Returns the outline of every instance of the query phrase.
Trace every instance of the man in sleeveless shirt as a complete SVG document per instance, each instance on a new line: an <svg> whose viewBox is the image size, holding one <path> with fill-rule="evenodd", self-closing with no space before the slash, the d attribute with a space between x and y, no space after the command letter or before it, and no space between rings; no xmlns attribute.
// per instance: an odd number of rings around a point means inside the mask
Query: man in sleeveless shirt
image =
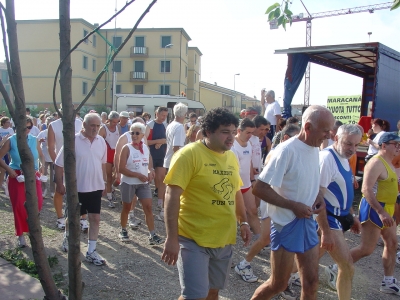
<svg viewBox="0 0 400 300"><path fill-rule="evenodd" d="M166 128L167 126L166 121L168 114L168 108L164 107L158 107L156 111L156 118L148 123L146 127L146 132L145 134L153 161L153 166L155 170L155 186L157 191L156 195L158 195L158 209L162 210L164 206L165 186L163 182L165 177L165 170L163 167L164 160L166 153L167 146L166 141Z"/></svg>
<svg viewBox="0 0 400 300"><path fill-rule="evenodd" d="M114 201L116 201L112 185L114 178L113 170L114 168L114 158L116 145L119 138L121 134L121 129L118 123L119 123L120 119L120 115L115 111L111 111L108 116L108 119L106 124L99 129L99 135L103 137L106 143L107 149L107 161L106 165L107 183L107 193L108 205L111 209L115 207Z"/></svg>
<svg viewBox="0 0 400 300"><path fill-rule="evenodd" d="M351 294L352 280L354 272L353 262L343 233L351 228L353 232L359 233L360 229L360 222L353 212L352 206L354 197L353 176L348 160L355 152L361 140L362 135L360 130L357 125L349 124L339 126L336 132L333 145L329 146L320 152L320 189L323 193L326 206L328 224L335 246L329 253L338 265L338 270L332 270L332 266L326 267L325 271L328 276L328 285L336 291L336 285L339 299L351 299ZM327 223L319 221L324 216L318 216L317 220L322 226ZM320 258L325 253L324 249L320 249ZM332 282L332 278L336 278L337 273L338 283Z"/></svg>
<svg viewBox="0 0 400 300"><path fill-rule="evenodd" d="M376 156L370 159L364 170L364 175L362 189L363 197L360 203L359 212L359 217L361 224L361 244L350 251L354 264L362 258L370 255L376 247L380 235L384 242L384 248L382 256L382 260L384 272L384 277L380 286L380 292L400 296L400 286L396 278L393 277L394 273L397 247L396 223L393 218L395 205L398 193L397 176L392 161L399 152L400 146L400 138L396 133L387 132L381 135L378 144L380 148Z"/></svg>

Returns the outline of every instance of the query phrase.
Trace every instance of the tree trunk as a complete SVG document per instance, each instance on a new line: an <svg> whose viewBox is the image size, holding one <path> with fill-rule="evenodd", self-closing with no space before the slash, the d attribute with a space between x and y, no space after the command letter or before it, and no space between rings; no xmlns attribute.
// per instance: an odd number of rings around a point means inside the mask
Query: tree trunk
<svg viewBox="0 0 400 300"><path fill-rule="evenodd" d="M72 97L71 80L72 76L71 63L71 56L67 56L71 48L70 39L70 0L59 0L60 44L60 62L66 57L60 69L60 82L62 106L62 113L64 144L64 167L67 196L68 210L68 223L69 235L68 240L69 244L68 253L69 296L70 300L77 300L82 299L83 286L81 273L80 242L80 205L78 201L76 179L75 135L75 118L76 116L72 102Z"/></svg>
<svg viewBox="0 0 400 300"><path fill-rule="evenodd" d="M26 200L25 205L28 214L29 236L32 247L33 256L38 272L39 278L46 296L45 299L63 299L63 297L57 288L53 279L50 267L47 258L42 238L38 207L38 201L36 191L36 177L33 156L27 143L26 134L26 120L25 101L18 49L17 31L16 27L14 1L12 0L6 0L6 16L9 45L10 61L12 73L10 78L13 82L15 87L15 113L13 117L17 130L17 141L18 149L21 159L21 168L25 177Z"/></svg>

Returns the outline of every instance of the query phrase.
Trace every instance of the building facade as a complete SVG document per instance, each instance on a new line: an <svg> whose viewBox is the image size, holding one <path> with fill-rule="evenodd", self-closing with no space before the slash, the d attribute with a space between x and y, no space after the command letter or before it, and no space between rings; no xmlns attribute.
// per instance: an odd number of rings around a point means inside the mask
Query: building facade
<svg viewBox="0 0 400 300"><path fill-rule="evenodd" d="M188 43L192 40L183 28L141 28L136 30L112 63L109 62L114 50L120 46L129 34L130 29L102 29L97 33L84 40L71 55L72 79L72 98L74 103L79 103L89 94L98 74L105 68L106 72L86 103L87 106L112 106L113 94L123 93L134 94L177 95L185 94L188 99L199 101L201 68L201 58L202 54L197 47L189 47ZM59 20L21 20L17 22L19 50L26 100L27 104L44 105L52 103L52 91L55 74L60 61L59 44ZM71 19L71 48L99 25L80 19ZM57 85L56 97L59 104L61 102L59 85Z"/></svg>
<svg viewBox="0 0 400 300"><path fill-rule="evenodd" d="M245 94L229 89L219 86L215 83L213 84L202 81L200 83L200 100L203 104L207 110L217 107L224 107L228 109L234 113L239 113L242 108L242 97L245 97Z"/></svg>

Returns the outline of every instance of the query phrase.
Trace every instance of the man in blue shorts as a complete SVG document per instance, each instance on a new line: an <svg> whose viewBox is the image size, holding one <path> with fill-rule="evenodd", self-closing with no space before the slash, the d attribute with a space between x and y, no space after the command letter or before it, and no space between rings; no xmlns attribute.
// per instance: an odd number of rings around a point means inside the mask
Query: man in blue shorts
<svg viewBox="0 0 400 300"><path fill-rule="evenodd" d="M355 152L361 140L362 134L358 126L351 124L347 124L339 127L334 138L334 143L320 152L320 188L323 193L326 206L328 224L335 246L329 253L338 265L338 270L332 269L332 266L326 267L325 271L328 276L328 285L333 289L337 289L339 299L351 299L351 290L354 271L353 262L350 254L349 249L344 237L344 232L350 229L358 234L361 228L358 219L353 212L352 206L354 197L353 176L348 160ZM317 216L317 222L323 226L327 223L320 220L323 216ZM320 258L326 252L322 248L320 252ZM336 284L336 275L338 279Z"/></svg>
<svg viewBox="0 0 400 300"><path fill-rule="evenodd" d="M311 215L321 213L326 215L324 199L319 191L320 174L319 169L319 146L325 139L329 138L329 131L333 128L334 118L329 110L321 106L312 105L303 113L301 131L298 135L278 145L271 155L270 159L260 175L253 190L254 194L267 203L267 213L271 218L272 222L271 229L271 277L256 290L252 298L259 300L270 299L286 289L291 273L295 255L297 259L302 287L302 299L315 299L318 285L318 263L319 241L316 229L316 223ZM333 247L330 232L324 225L321 237L322 246L330 251Z"/></svg>
<svg viewBox="0 0 400 300"><path fill-rule="evenodd" d="M400 138L396 133L387 132L381 135L378 143L380 148L377 154L369 160L365 167L362 189L363 197L361 200L359 208L359 217L361 224L361 244L350 251L354 264L362 258L371 255L376 246L380 235L384 242L384 248L382 256L382 260L384 272L384 277L380 286L380 292L400 296L400 286L394 274L397 246L396 223L393 217L398 192L397 177L392 163L393 159L400 152ZM334 265L331 269L335 269Z"/></svg>

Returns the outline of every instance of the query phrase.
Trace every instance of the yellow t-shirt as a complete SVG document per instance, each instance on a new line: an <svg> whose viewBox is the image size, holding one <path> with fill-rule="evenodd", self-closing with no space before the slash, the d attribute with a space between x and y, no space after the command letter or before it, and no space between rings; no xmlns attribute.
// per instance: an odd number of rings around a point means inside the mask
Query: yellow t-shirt
<svg viewBox="0 0 400 300"><path fill-rule="evenodd" d="M235 210L236 206L235 195L240 188L242 184L239 173L239 165L234 153L231 150L221 154L209 149L200 141L188 145L176 152L172 158L170 167L164 181L167 185L176 185L182 188L183 192L180 198L180 208L178 221L179 235L194 240L199 246L211 248L219 248L227 245L236 243L236 215Z"/></svg>

